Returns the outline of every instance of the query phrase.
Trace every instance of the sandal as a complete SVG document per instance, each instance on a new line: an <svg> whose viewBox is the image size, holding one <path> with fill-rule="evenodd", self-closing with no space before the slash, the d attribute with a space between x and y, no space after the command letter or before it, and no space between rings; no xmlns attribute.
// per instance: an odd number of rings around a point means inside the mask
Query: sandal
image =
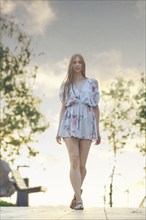
<svg viewBox="0 0 146 220"><path fill-rule="evenodd" d="M83 210L84 209L83 202L81 201L79 202L77 202L74 208L76 210Z"/></svg>
<svg viewBox="0 0 146 220"><path fill-rule="evenodd" d="M71 202L70 207L71 209L75 209L74 208L76 204L76 199L75 194ZM81 188L81 195L83 191Z"/></svg>

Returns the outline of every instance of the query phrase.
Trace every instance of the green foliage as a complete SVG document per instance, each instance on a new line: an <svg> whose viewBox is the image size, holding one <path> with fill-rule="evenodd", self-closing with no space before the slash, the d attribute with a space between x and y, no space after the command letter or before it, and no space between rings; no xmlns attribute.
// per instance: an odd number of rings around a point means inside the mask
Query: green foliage
<svg viewBox="0 0 146 220"><path fill-rule="evenodd" d="M17 25L12 20L7 17L1 17L0 20L1 27L0 60L0 83L1 105L0 137L1 147L1 152L0 157L6 157L13 161L16 155L20 155L20 149L25 146L28 150L28 156L35 156L38 152L34 149L31 148L29 144L34 141L34 135L41 132L44 132L48 126L48 122L46 122L45 118L42 114L39 109L39 105L41 100L33 94L33 86L37 71L37 67L36 66L31 69L31 59L33 55L30 46L31 41L30 37L23 33Z"/></svg>
<svg viewBox="0 0 146 220"><path fill-rule="evenodd" d="M145 82L144 73L142 73L141 76L140 84L140 88L139 88L137 93L135 97L136 100L138 105L139 105L137 113L137 117L135 121L135 124L138 124L140 126L140 130L142 131L146 131L146 120L145 122L146 116L146 97Z"/></svg>
<svg viewBox="0 0 146 220"><path fill-rule="evenodd" d="M143 72L141 75L140 84L140 86L139 87L136 95L135 96L136 103L138 107L137 110L136 118L134 122L135 125L139 126L141 132L141 136L145 138L146 140L145 134L146 136L146 98L145 81L145 77ZM137 146L139 149L141 153L145 155L146 154L146 150L145 143L144 144L142 143L138 143Z"/></svg>
<svg viewBox="0 0 146 220"><path fill-rule="evenodd" d="M15 204L1 200L0 201L0 207L3 206L17 206Z"/></svg>
<svg viewBox="0 0 146 220"><path fill-rule="evenodd" d="M125 81L121 78L117 78L116 80L112 82L108 90L106 91L102 91L102 97L103 107L104 109L101 114L101 120L103 127L103 131L107 132L108 130L107 137L110 145L112 142L112 146L114 154L116 154L118 150L124 147L126 143L127 138L131 133L131 129L130 120L132 123L133 117L131 117L134 113L134 106L131 93L131 87L132 87L134 83L130 80L131 81Z"/></svg>

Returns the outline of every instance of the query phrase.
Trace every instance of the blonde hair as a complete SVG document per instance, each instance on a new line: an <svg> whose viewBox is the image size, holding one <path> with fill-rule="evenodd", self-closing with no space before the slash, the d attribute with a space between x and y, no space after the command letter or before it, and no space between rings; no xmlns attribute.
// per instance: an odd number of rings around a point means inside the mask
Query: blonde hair
<svg viewBox="0 0 146 220"><path fill-rule="evenodd" d="M70 62L69 62L67 74L63 84L64 84L64 87L63 100L66 100L68 95L69 95L69 86L73 84L73 78L74 80L73 73L74 75L73 66L74 60L76 57L80 57L79 58L82 64L82 76L86 78L86 67L84 59L82 55L77 53L77 54L72 55L71 59L70 57Z"/></svg>

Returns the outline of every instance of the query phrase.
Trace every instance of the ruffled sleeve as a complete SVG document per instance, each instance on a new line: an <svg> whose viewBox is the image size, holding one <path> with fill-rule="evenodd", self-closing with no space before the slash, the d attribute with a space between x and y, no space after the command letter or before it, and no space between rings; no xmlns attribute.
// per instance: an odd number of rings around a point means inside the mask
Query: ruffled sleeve
<svg viewBox="0 0 146 220"><path fill-rule="evenodd" d="M90 86L92 87L90 87L92 91L91 93L90 100L90 104L92 107L96 107L97 106L99 102L100 96L99 90L98 83L95 79L91 79L93 80L90 80Z"/></svg>

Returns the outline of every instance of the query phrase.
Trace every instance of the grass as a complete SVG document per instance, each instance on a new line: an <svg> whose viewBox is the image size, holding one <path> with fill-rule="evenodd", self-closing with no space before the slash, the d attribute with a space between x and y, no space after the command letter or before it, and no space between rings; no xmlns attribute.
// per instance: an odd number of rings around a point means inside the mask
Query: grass
<svg viewBox="0 0 146 220"><path fill-rule="evenodd" d="M17 206L15 204L1 200L0 201L0 206Z"/></svg>

